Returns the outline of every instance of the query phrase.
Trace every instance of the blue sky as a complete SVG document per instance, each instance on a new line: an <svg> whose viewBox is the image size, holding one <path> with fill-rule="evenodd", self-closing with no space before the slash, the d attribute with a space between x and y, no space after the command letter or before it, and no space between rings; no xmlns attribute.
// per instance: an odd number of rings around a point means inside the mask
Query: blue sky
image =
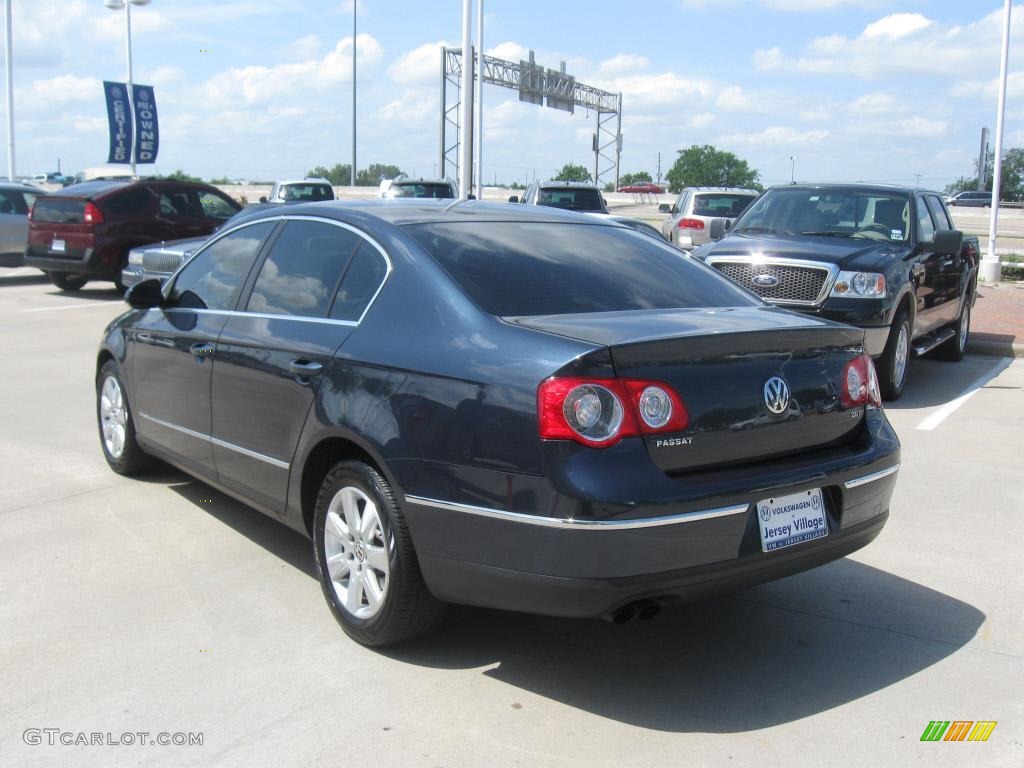
<svg viewBox="0 0 1024 768"><path fill-rule="evenodd" d="M956 176L971 173L983 124L994 129L1002 2L995 0L671 0L643 2L486 0L484 48L493 55L516 60L532 47L539 63L556 68L560 60L582 81L624 94L622 171L656 171L658 151L666 171L680 147L709 143L747 158L767 183L788 181L794 155L798 180L884 180L940 187ZM156 0L133 12L135 80L155 86L161 121L160 173L179 168L198 175L265 179L300 174L315 165L350 161L352 0ZM101 79L124 79L123 17L96 0L14 0L17 172L26 174L54 169L59 156L66 173L104 161L107 141ZM458 44L461 32L461 1L359 0L359 164L390 162L416 174L435 174L438 140L439 44ZM520 104L515 91L485 88L485 178L501 182L546 177L569 161L592 166L590 143L595 117ZM1015 6L1006 130L1008 146L1024 146L1024 11Z"/></svg>

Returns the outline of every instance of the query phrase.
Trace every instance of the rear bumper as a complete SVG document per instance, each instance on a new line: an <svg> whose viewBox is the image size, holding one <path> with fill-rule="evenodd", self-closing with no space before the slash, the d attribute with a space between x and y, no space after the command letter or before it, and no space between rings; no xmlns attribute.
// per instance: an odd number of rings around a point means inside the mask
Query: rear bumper
<svg viewBox="0 0 1024 768"><path fill-rule="evenodd" d="M49 250L48 246L30 245L25 252L25 264L45 271L54 271L85 275L93 277L112 279L119 276L119 267L108 264L103 251L93 248L75 249L66 254L57 254Z"/></svg>
<svg viewBox="0 0 1024 768"><path fill-rule="evenodd" d="M718 477L672 479L659 472L676 495L655 500L642 498L654 485L638 467L621 466L620 479L632 477L637 486L631 503L579 499L575 514L563 515L565 496L536 497L536 509L553 511L526 514L495 504L454 502L441 496L406 494L403 505L426 583L439 600L556 616L603 616L636 599L653 599L663 603L694 599L782 577L837 559L869 543L886 523L899 463L899 444L883 414L877 412L867 445L829 460L794 462L767 475L754 468L730 472ZM824 537L763 553L756 502L768 498L813 489L823 489L829 533ZM516 491L513 482L505 499L528 501L530 491ZM601 512L608 507L626 511L609 517ZM589 488L600 488L600 481L590 479Z"/></svg>

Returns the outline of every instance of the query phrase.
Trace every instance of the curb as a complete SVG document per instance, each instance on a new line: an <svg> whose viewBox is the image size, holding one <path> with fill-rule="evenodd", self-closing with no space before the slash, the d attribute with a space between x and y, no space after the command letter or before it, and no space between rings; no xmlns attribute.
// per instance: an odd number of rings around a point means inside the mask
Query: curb
<svg viewBox="0 0 1024 768"><path fill-rule="evenodd" d="M1016 358L1024 358L1024 343L1013 341L1002 341L990 338L978 338L973 333L968 339L966 353L979 355Z"/></svg>

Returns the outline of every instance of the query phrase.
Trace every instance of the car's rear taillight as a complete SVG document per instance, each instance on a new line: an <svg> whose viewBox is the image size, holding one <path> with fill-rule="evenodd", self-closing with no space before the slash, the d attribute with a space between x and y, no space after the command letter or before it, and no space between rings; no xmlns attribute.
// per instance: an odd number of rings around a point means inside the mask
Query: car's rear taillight
<svg viewBox="0 0 1024 768"><path fill-rule="evenodd" d="M98 207L93 202L88 202L84 208L83 217L84 223L91 224L100 224L104 222L104 216Z"/></svg>
<svg viewBox="0 0 1024 768"><path fill-rule="evenodd" d="M881 407L880 389L873 361L869 355L864 354L848 362L843 373L841 385L841 399L844 407L849 408L856 407L861 405Z"/></svg>
<svg viewBox="0 0 1024 768"><path fill-rule="evenodd" d="M705 224L703 220L691 218L683 218L678 221L677 228L684 229L702 230L705 228Z"/></svg>
<svg viewBox="0 0 1024 768"><path fill-rule="evenodd" d="M633 379L556 378L546 379L538 388L538 416L540 437L546 439L569 439L590 447L610 447L625 437L682 430L688 425L689 417L682 400L672 388L661 382Z"/></svg>

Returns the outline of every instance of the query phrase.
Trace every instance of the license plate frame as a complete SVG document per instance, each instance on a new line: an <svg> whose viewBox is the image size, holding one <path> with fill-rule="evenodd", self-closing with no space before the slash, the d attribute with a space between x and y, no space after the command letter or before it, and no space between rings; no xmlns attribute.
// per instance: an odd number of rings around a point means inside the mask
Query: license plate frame
<svg viewBox="0 0 1024 768"><path fill-rule="evenodd" d="M756 509L763 552L770 552L828 536L829 529L824 496L820 488L813 488L790 494L768 498L757 502Z"/></svg>

